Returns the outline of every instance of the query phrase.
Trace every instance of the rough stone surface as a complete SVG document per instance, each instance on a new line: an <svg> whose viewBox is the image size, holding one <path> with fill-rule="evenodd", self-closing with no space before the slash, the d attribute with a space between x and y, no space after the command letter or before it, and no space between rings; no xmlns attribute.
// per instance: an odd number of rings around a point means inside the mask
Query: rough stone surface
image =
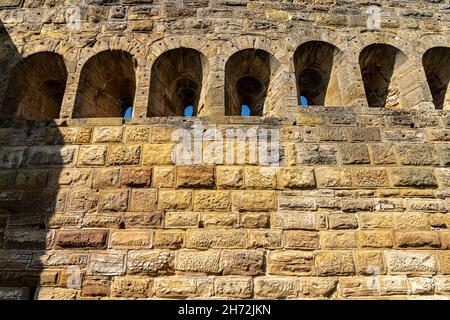
<svg viewBox="0 0 450 320"><path fill-rule="evenodd" d="M449 1L227 0L170 1L134 0L7 0L0 3L0 300L43 299L450 299L450 94ZM242 105L249 106L251 117L242 116ZM185 117L189 106L193 106L193 117Z"/></svg>

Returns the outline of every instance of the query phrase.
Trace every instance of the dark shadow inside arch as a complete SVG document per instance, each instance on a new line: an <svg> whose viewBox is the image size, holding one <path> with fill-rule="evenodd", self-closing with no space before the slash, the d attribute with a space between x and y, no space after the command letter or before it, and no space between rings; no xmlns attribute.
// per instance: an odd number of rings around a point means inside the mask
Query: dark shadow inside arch
<svg viewBox="0 0 450 320"><path fill-rule="evenodd" d="M233 54L226 63L225 72L225 114L228 116L240 116L242 112L242 106L245 105L249 107L251 116L263 116L264 107L268 93L271 77L273 58L268 52L258 49L246 49Z"/></svg>
<svg viewBox="0 0 450 320"><path fill-rule="evenodd" d="M361 52L359 61L367 99L369 107L382 108L387 106L388 98L392 92L394 81L394 77L395 69L399 68L401 64L405 62L406 58L404 54L398 49L390 45L384 44L373 44L368 46Z"/></svg>
<svg viewBox="0 0 450 320"><path fill-rule="evenodd" d="M423 65L436 109L448 109L448 105L450 98L446 98L449 94L450 68L450 48L446 47L436 47L430 49L424 54L423 61Z"/></svg>
<svg viewBox="0 0 450 320"><path fill-rule="evenodd" d="M302 96L304 101L309 105L325 106L327 97L338 105L341 99L332 96L340 96L339 87L337 78L332 78L332 72L336 61L340 55L339 49L329 43L318 41L310 41L299 46L294 55L294 60L298 97L298 101L302 106Z"/></svg>
<svg viewBox="0 0 450 320"><path fill-rule="evenodd" d="M136 60L128 53L121 50L102 51L88 60L82 70L78 87L73 118L82 118L123 117L125 109L134 104L136 88Z"/></svg>
<svg viewBox="0 0 450 320"><path fill-rule="evenodd" d="M3 100L2 109L8 114L18 119L33 120L42 120L55 119L59 118L60 111L65 91L68 75L64 60L62 56L56 53L50 52L41 52L32 55L19 61L12 70L5 96Z"/></svg>
<svg viewBox="0 0 450 320"><path fill-rule="evenodd" d="M67 78L67 74L62 57L55 53L45 52L35 54L26 58L22 57L4 25L0 23L0 180L0 300L35 299L39 287L53 282L58 284L64 282L64 266L50 266L47 253L52 245L52 235L55 230L51 230L50 222L55 213L61 210L61 206L64 202L59 183L61 168L66 162L75 160L74 146L66 146L57 126L61 104ZM54 270L43 272L43 268Z"/></svg>
<svg viewBox="0 0 450 320"><path fill-rule="evenodd" d="M197 50L188 48L177 48L165 52L157 58L153 65L151 73L150 92L148 111L148 116L154 117L177 116L184 116L186 107L193 107L192 115L195 116L203 108L205 91L203 87L208 73L208 65L207 58Z"/></svg>

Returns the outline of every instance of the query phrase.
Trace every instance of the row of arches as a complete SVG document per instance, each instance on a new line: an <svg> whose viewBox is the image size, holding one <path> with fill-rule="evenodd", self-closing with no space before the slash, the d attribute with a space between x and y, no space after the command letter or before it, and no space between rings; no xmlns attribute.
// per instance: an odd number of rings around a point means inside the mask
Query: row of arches
<svg viewBox="0 0 450 320"><path fill-rule="evenodd" d="M204 108L207 99L206 84L211 80L210 63L200 51L188 48L179 48L166 51L155 60L150 73L150 90L146 115L153 117L195 115ZM117 50L107 50L99 53L88 60L82 68L74 105L72 118L120 117L130 115L135 101L137 61L128 52ZM18 118L30 120L44 120L58 118L68 79L68 73L62 56L52 52L41 52L27 57L14 67L1 109ZM243 108L246 115L263 116L267 97L277 89L272 83L281 63L271 54L261 49L245 49L233 54L225 64L225 116L244 115ZM293 56L297 91L297 101L302 105L343 106L342 90L347 79L342 71L346 63L342 51L329 43L318 41L312 41L301 45ZM360 70L369 107L398 107L402 97L411 85L411 65L406 55L395 47L385 44L372 44L362 50L359 59ZM446 109L450 101L449 81L450 77L450 47L435 47L427 51L423 57L423 67L436 109Z"/></svg>

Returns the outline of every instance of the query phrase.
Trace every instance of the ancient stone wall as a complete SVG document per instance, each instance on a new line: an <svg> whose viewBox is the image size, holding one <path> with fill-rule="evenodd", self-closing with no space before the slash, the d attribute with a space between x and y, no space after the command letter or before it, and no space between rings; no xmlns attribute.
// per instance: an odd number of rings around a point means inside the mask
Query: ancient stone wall
<svg viewBox="0 0 450 320"><path fill-rule="evenodd" d="M448 0L421 1L253 0L93 0L73 1L51 0L0 0L0 299L199 298L289 299L294 298L334 299L349 298L450 298L450 217L448 210L450 195L450 65L450 4ZM241 117L242 105L248 106L252 117ZM185 107L192 107L194 117L183 117ZM122 118L127 108L133 108L131 120Z"/></svg>

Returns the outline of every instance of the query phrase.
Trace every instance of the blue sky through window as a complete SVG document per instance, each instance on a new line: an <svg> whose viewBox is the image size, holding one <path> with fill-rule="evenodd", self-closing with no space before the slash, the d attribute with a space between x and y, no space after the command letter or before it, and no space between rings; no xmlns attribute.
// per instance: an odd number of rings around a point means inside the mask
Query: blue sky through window
<svg viewBox="0 0 450 320"><path fill-rule="evenodd" d="M187 106L184 110L184 116L187 117L192 117L194 113L194 107L192 106Z"/></svg>
<svg viewBox="0 0 450 320"><path fill-rule="evenodd" d="M131 119L132 117L133 111L133 107L131 106L126 106L124 109L124 113L123 115L124 119Z"/></svg>
<svg viewBox="0 0 450 320"><path fill-rule="evenodd" d="M249 107L250 106L244 105L242 105L241 112L241 116L246 117L252 116L251 115L251 111Z"/></svg>
<svg viewBox="0 0 450 320"><path fill-rule="evenodd" d="M303 108L304 107L308 106L309 103L307 98L305 96L301 96L300 100L300 104Z"/></svg>

